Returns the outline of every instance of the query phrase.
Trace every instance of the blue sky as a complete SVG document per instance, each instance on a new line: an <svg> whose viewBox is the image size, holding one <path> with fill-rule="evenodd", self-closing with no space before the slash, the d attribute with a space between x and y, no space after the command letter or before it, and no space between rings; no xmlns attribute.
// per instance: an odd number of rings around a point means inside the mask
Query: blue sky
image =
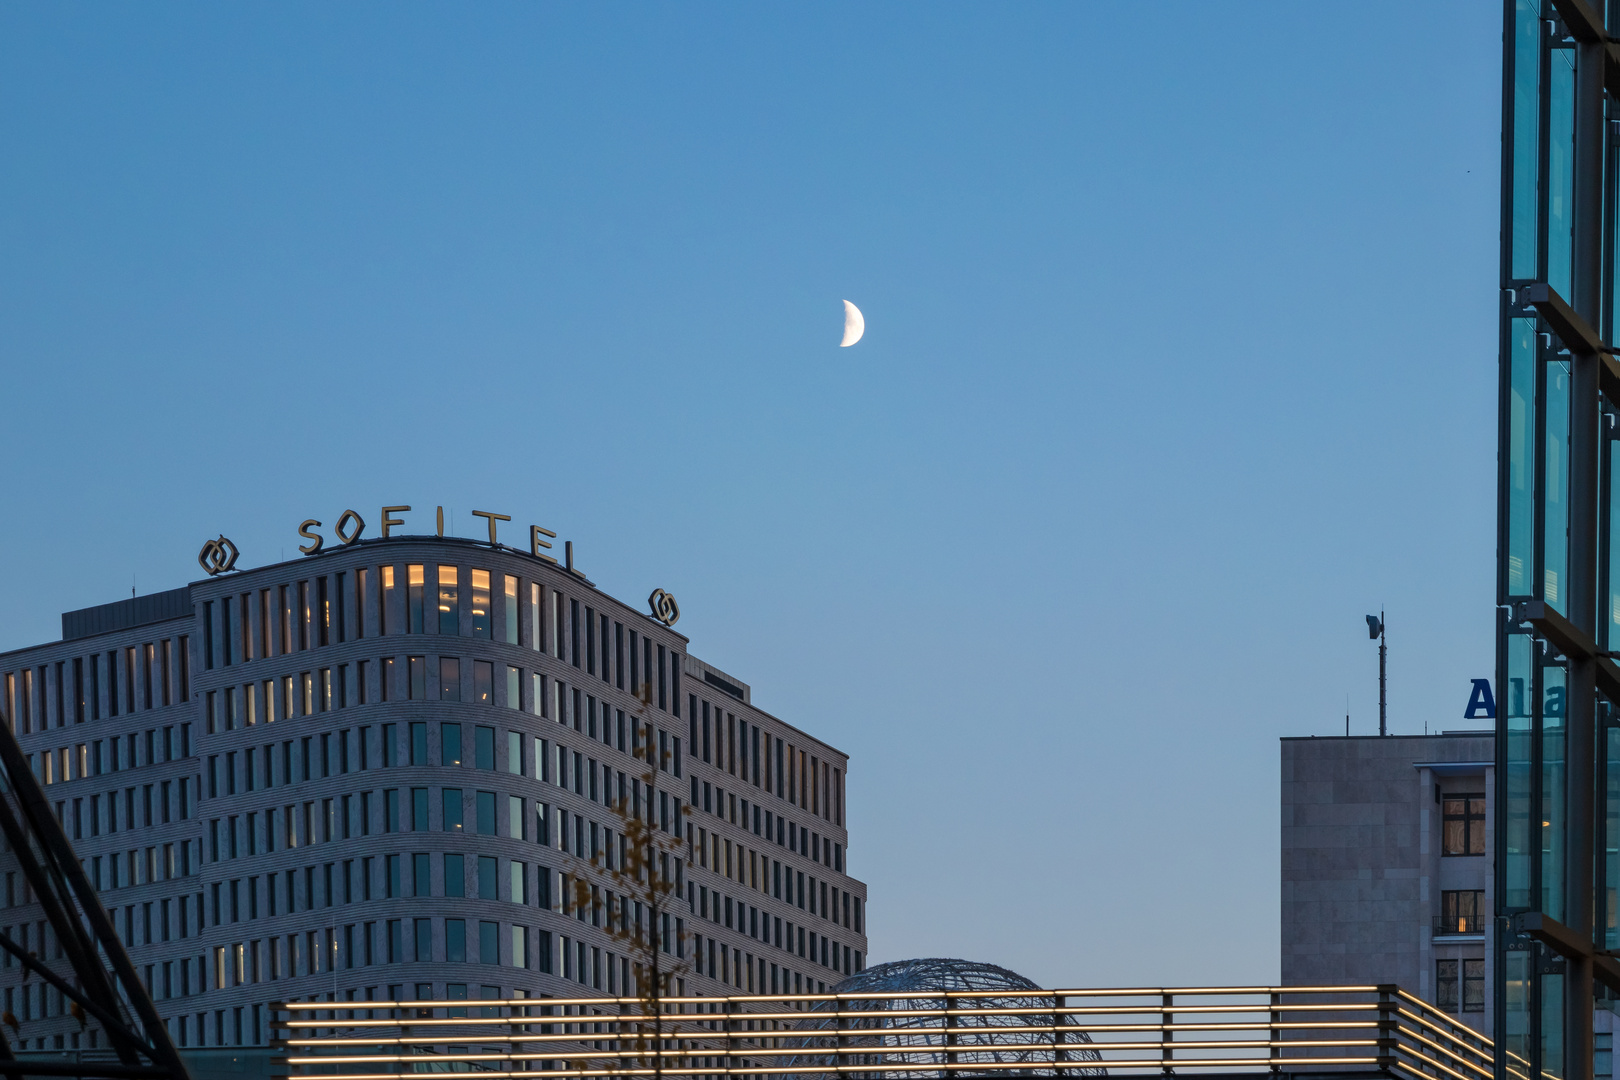
<svg viewBox="0 0 1620 1080"><path fill-rule="evenodd" d="M4 386L2 650L56 637L59 612L193 580L200 542L224 531L250 566L295 554L297 522L390 504L443 505L461 536L484 508L558 530L600 587L631 602L658 586L677 595L694 653L752 683L755 703L851 753L852 870L871 884L872 961L936 954L990 960L1060 985L1271 981L1277 976L1278 736L1340 733L1376 730L1376 654L1362 616L1388 609L1392 730L1460 728L1470 678L1491 672L1500 13L1488 5L940 4L921 5L10 4L0 8L0 382ZM843 298L866 312L866 339L839 350Z"/></svg>

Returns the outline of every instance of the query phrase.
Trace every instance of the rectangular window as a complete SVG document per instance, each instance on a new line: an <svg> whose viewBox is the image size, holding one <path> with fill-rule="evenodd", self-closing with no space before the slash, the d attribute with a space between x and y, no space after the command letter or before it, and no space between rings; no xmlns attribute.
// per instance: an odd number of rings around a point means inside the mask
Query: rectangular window
<svg viewBox="0 0 1620 1080"><path fill-rule="evenodd" d="M443 857L444 871L444 896L456 898L465 897L465 857L461 854L446 853Z"/></svg>
<svg viewBox="0 0 1620 1080"><path fill-rule="evenodd" d="M397 609L397 600L395 592L395 566L380 567L379 594L380 607L378 629L379 635L386 635L389 631L391 613Z"/></svg>
<svg viewBox="0 0 1620 1080"><path fill-rule="evenodd" d="M470 573L471 579L471 604L472 636L489 640L492 636L492 619L490 585L490 573L486 570L473 569ZM441 584L443 579L441 569Z"/></svg>
<svg viewBox="0 0 1620 1080"><path fill-rule="evenodd" d="M457 723L441 723L441 764L448 766L460 766L463 762L461 725Z"/></svg>
<svg viewBox="0 0 1620 1080"><path fill-rule="evenodd" d="M539 651L545 651L545 639L542 631L543 623L543 595L541 586L537 583L531 583L529 590L529 613L530 633L529 648Z"/></svg>
<svg viewBox="0 0 1620 1080"><path fill-rule="evenodd" d="M423 722L412 722L409 726L409 732L411 741L410 752L410 765L415 766L426 766L428 762L428 747L427 724Z"/></svg>
<svg viewBox="0 0 1620 1080"><path fill-rule="evenodd" d="M355 571L355 637L359 639L365 637L365 621L366 599L368 572L367 568L360 568Z"/></svg>
<svg viewBox="0 0 1620 1080"><path fill-rule="evenodd" d="M412 855L413 863L413 896L420 898L425 898L431 896L431 866L430 855L426 853L416 853Z"/></svg>
<svg viewBox="0 0 1620 1080"><path fill-rule="evenodd" d="M424 632L424 599L425 577L423 564L407 565L407 620L406 633L419 634Z"/></svg>
<svg viewBox="0 0 1620 1080"><path fill-rule="evenodd" d="M514 775L522 775L523 771L522 764L522 734L515 731L509 731L507 742L507 772Z"/></svg>
<svg viewBox="0 0 1620 1080"><path fill-rule="evenodd" d="M518 796L508 796L508 834L512 839L523 840L523 799Z"/></svg>
<svg viewBox="0 0 1620 1080"><path fill-rule="evenodd" d="M498 858L491 856L478 856L478 898L486 900L498 900L497 888L498 868Z"/></svg>
<svg viewBox="0 0 1620 1080"><path fill-rule="evenodd" d="M1443 831L1442 854L1446 856L1472 856L1485 854L1485 799L1483 794L1452 794L1443 796Z"/></svg>
<svg viewBox="0 0 1620 1080"><path fill-rule="evenodd" d="M438 632L442 635L459 636L459 596L457 570L455 566L439 565L438 570Z"/></svg>
<svg viewBox="0 0 1620 1080"><path fill-rule="evenodd" d="M506 666L506 707L515 710L521 710L521 672L519 668L511 666Z"/></svg>
<svg viewBox="0 0 1620 1080"><path fill-rule="evenodd" d="M445 923L446 961L453 963L466 962L466 927L465 920L446 918ZM463 986L463 996L466 991Z"/></svg>
<svg viewBox="0 0 1620 1080"><path fill-rule="evenodd" d="M1446 934L1471 934L1482 933L1484 911L1483 890L1443 890L1441 895L1442 911L1436 932Z"/></svg>
<svg viewBox="0 0 1620 1080"><path fill-rule="evenodd" d="M442 792L442 826L444 831L463 831L463 813L462 790L454 788L444 788Z"/></svg>
<svg viewBox="0 0 1620 1080"><path fill-rule="evenodd" d="M512 902L522 904L526 903L526 864L519 861L514 860L509 863L509 898Z"/></svg>
<svg viewBox="0 0 1620 1080"><path fill-rule="evenodd" d="M498 923L494 921L479 921L479 963L492 965L499 964L498 947Z"/></svg>
<svg viewBox="0 0 1620 1080"><path fill-rule="evenodd" d="M480 835L496 835L495 818L495 810L496 802L495 793L486 791L477 791L476 796L477 830Z"/></svg>
<svg viewBox="0 0 1620 1080"><path fill-rule="evenodd" d="M1436 1005L1442 1009L1452 1012L1459 1012L1460 996L1459 961L1455 959L1441 959L1437 962L1436 987Z"/></svg>
<svg viewBox="0 0 1620 1080"><path fill-rule="evenodd" d="M428 788L410 788L409 828L414 831L424 831L429 828L428 811L428 801L429 797Z"/></svg>
<svg viewBox="0 0 1620 1080"><path fill-rule="evenodd" d="M408 679L408 700L426 700L426 670L425 657L419 656L407 657Z"/></svg>
<svg viewBox="0 0 1620 1080"><path fill-rule="evenodd" d="M515 645L519 644L519 580L516 576L504 575L503 641Z"/></svg>
<svg viewBox="0 0 1620 1080"><path fill-rule="evenodd" d="M493 663L489 661L475 660L473 664L473 702L482 705L493 705Z"/></svg>
<svg viewBox="0 0 1620 1080"><path fill-rule="evenodd" d="M1484 958L1462 960L1463 977L1462 984L1462 1012L1479 1012L1484 1010Z"/></svg>
<svg viewBox="0 0 1620 1080"><path fill-rule="evenodd" d="M480 725L475 727L475 768L493 770L495 766L495 755L494 751L495 731L493 727Z"/></svg>
<svg viewBox="0 0 1620 1080"><path fill-rule="evenodd" d="M439 701L461 701L460 678L460 660L454 657L439 657Z"/></svg>

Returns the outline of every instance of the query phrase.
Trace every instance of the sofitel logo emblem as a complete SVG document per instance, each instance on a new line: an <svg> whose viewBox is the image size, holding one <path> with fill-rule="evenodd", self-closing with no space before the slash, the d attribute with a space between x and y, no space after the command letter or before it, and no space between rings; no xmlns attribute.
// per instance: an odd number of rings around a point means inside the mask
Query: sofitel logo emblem
<svg viewBox="0 0 1620 1080"><path fill-rule="evenodd" d="M649 597L649 604L654 617L667 626L673 626L678 620L680 615L678 606L673 596L660 589L656 589Z"/></svg>
<svg viewBox="0 0 1620 1080"><path fill-rule="evenodd" d="M235 545L222 535L215 540L209 540L202 547L198 554L198 561L203 570L211 577L233 569L239 553Z"/></svg>

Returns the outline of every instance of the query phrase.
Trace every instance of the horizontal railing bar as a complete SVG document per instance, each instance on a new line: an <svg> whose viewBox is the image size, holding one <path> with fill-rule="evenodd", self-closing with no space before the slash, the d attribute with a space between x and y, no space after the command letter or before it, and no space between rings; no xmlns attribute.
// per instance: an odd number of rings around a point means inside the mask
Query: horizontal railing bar
<svg viewBox="0 0 1620 1080"><path fill-rule="evenodd" d="M1369 985L1341 986L1217 987L1020 990L1014 989L970 991L946 990L893 992L675 997L662 998L664 1005L722 1002L756 1002L886 1000L942 998L1021 998L1180 995L1254 995L1287 994L1400 992L1391 986ZM617 1003L642 1004L638 997L597 996L569 998L472 999L471 1005L516 1005L521 1006ZM444 1007L444 1000L408 1000L353 1003L371 1008ZM319 1002L272 1002L271 1010L317 1010L349 1003Z"/></svg>
<svg viewBox="0 0 1620 1080"><path fill-rule="evenodd" d="M919 1063L914 1065L891 1065L850 1071L882 1071L971 1073L1028 1069L1028 1063ZM1185 1060L1174 1060L1175 1068L1199 1068L1268 1067L1274 1062L1272 1058ZM597 1069L569 1070L569 1077L621 1077L654 1075L661 1070L648 1067L634 1070ZM694 1066L662 1069L663 1076L723 1075L734 1074L736 1069ZM1311 1065L1377 1065L1380 1060L1377 1056L1325 1057L1307 1059ZM1146 1069L1161 1072L1165 1063L1161 1057L1107 1063L1108 1069ZM825 1072L827 1067L823 1065L764 1067L760 1070L786 1075L798 1075ZM449 1064L450 1058L412 1056L398 1059L376 1059L375 1063ZM395 1078L413 1073L347 1074L319 1073L328 1080L363 1080L368 1076ZM502 1072L500 1077L531 1076L556 1076L553 1070ZM1088 1063L1076 1062L1065 1066L1083 1067Z"/></svg>

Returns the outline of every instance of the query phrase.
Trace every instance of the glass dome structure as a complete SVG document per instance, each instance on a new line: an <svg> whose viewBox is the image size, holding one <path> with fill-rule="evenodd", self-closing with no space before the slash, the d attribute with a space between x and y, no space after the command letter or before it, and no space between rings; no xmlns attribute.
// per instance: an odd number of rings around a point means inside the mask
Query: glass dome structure
<svg viewBox="0 0 1620 1080"><path fill-rule="evenodd" d="M974 997L971 1004L983 1008L1028 1008L1053 999L1032 981L996 965L949 958L928 958L891 962L864 970L830 988L833 995L895 993L895 999L867 998L842 1001L842 1012L870 1011L871 1018L846 1019L838 1036L817 1034L838 1028L833 1018L810 1014L796 1025L797 1039L784 1042L798 1051L786 1066L827 1065L826 1078L835 1077L834 1054L816 1052L834 1050L841 1040L843 1047L871 1047L872 1054L843 1055L845 1073L854 1071L871 1080L944 1077L947 1052L943 1017L893 1015L912 1010L946 1008L945 991L1008 991L1007 996ZM1053 1013L1012 1016L953 1016L952 1027L977 1029L956 1036L949 1049L957 1065L998 1064L997 1076L1104 1076L1100 1057L1085 1032L1064 1032L1062 1046L1048 1029L1053 1023ZM940 997L902 997L898 996L940 991ZM1064 1013L1061 1023L1075 1024L1078 1018ZM796 1078L814 1074L784 1074Z"/></svg>

